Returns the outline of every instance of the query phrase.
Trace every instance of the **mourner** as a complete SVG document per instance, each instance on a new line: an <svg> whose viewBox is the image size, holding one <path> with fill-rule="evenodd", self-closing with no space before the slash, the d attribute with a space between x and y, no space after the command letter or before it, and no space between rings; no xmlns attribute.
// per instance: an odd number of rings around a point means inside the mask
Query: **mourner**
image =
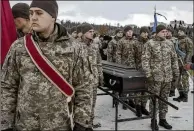
<svg viewBox="0 0 194 131"><path fill-rule="evenodd" d="M178 53L179 63L180 73L179 80L179 84L177 88L179 92L179 97L175 98L172 99L175 101L181 102L179 101L187 102L188 100L189 84L189 76L185 70L184 70L183 66L188 63L191 62L191 58L193 54L193 44L192 40L188 37L187 37L185 33L185 29L182 27L180 27L178 32L178 48L180 49L180 53Z"/></svg>
<svg viewBox="0 0 194 131"><path fill-rule="evenodd" d="M96 102L97 94L97 88L98 86L103 84L103 76L102 71L101 58L99 50L98 44L94 43L93 39L94 29L90 24L82 24L81 27L81 33L83 34L81 38L82 38L81 43L86 51L85 52L85 57L87 58L88 62L88 64L84 66L86 66L90 69L90 73L93 74L94 78L91 79L91 80L94 85L89 85L93 88L93 92L92 96L93 98L92 105L92 110L91 119L90 123L92 128L94 117L94 110Z"/></svg>
<svg viewBox="0 0 194 131"><path fill-rule="evenodd" d="M135 56L136 69L139 70L143 71L142 70L142 63L141 59L142 55L142 51L144 47L143 47L146 42L148 41L148 37L149 29L147 27L143 26L144 27L141 27L140 31L140 35L136 43L134 44ZM143 115L141 114L148 115L149 115L149 113L146 109L146 105L147 103L148 97L146 97L142 99L138 98L135 99L136 109L137 112L136 113L137 116L140 117ZM138 96L139 96L142 94L140 93L135 94Z"/></svg>
<svg viewBox="0 0 194 131"><path fill-rule="evenodd" d="M171 84L173 76L177 79L179 75L178 62L176 56L176 55L173 50L175 50L170 46L169 45L169 40L165 40L166 30L167 32L166 27L162 25L158 25L156 28L156 36L145 44L143 49L142 60L142 67L146 75L148 83L148 90L153 93L158 95L165 100L168 101L168 96L170 92L171 86ZM166 115L168 111L168 106L160 101L156 100L156 111L158 112L159 109L159 125L162 126L167 129L171 129L173 127L167 122L166 117ZM153 119L153 104L152 100L150 104L151 116L152 114L151 126L152 130L154 127L154 123L156 124L155 129L156 130L160 129L159 128L157 124L157 119L155 122Z"/></svg>
<svg viewBox="0 0 194 131"><path fill-rule="evenodd" d="M116 29L115 32L115 37L108 43L107 52L107 61L112 62L116 62L116 50L118 42L123 36L123 31L120 29Z"/></svg>
<svg viewBox="0 0 194 131"><path fill-rule="evenodd" d="M166 39L170 40L172 43L170 46L172 46L175 50L174 49L175 53L178 52L179 49L175 47L179 46L177 45L178 43L178 39L175 37L173 37L173 29L169 27L167 29ZM177 84L174 82L176 82L175 78L176 79L174 76L171 84L171 88L170 92L169 97L175 96L175 90L177 87L175 86L178 86L174 84ZM178 61L178 57L176 57L177 59Z"/></svg>
<svg viewBox="0 0 194 131"><path fill-rule="evenodd" d="M133 68L135 69L136 67L135 60L135 56L134 45L136 41L133 39L132 34L133 36L133 31L131 26L127 26L124 28L124 32L125 36L119 40L116 51L116 63L128 66L128 67ZM128 102L126 101L131 107L135 108L135 105L133 99L130 99ZM127 107L123 106L124 109L127 109L125 108ZM130 93L130 95L133 95L133 93Z"/></svg>
<svg viewBox="0 0 194 131"><path fill-rule="evenodd" d="M30 8L28 4L24 3L19 3L15 4L12 8L12 13L14 17L14 21L17 29L17 34L18 38L22 37L26 34L29 33L30 29L31 31L31 25L29 17L29 8Z"/></svg>
<svg viewBox="0 0 194 131"><path fill-rule="evenodd" d="M84 49L73 41L67 34L66 29L62 26L55 23L58 12L58 6L55 0L49 1L37 1L33 0L30 6L30 20L32 24L33 33L19 39L15 41L12 45L4 63L1 71L1 130L12 130L22 131L26 130L31 131L39 130L44 131L48 130L51 131L69 130L80 131L91 131L92 129L90 125L92 106L92 99L93 87L95 80L91 80L95 77L91 72L91 68L86 67L89 63Z"/></svg>

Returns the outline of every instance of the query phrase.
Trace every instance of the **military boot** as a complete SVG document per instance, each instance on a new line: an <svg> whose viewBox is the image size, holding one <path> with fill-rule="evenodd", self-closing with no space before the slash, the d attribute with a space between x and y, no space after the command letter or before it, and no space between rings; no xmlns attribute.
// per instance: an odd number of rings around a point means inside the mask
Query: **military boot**
<svg viewBox="0 0 194 131"><path fill-rule="evenodd" d="M183 95L182 101L184 102L188 102L188 95L189 94L185 93Z"/></svg>
<svg viewBox="0 0 194 131"><path fill-rule="evenodd" d="M181 102L184 96L183 97L183 92L179 92L179 97L175 98L173 98L174 101Z"/></svg>
<svg viewBox="0 0 194 131"><path fill-rule="evenodd" d="M172 126L167 123L166 119L160 119L159 121L159 125L165 128L166 129L172 129Z"/></svg>
<svg viewBox="0 0 194 131"><path fill-rule="evenodd" d="M175 91L171 90L169 96L170 97L176 96L175 95Z"/></svg>
<svg viewBox="0 0 194 131"><path fill-rule="evenodd" d="M136 116L138 117L142 117L142 113L141 106L140 105L136 105Z"/></svg>
<svg viewBox="0 0 194 131"><path fill-rule="evenodd" d="M142 114L143 114L148 116L149 115L149 111L143 106L141 106L141 110Z"/></svg>
<svg viewBox="0 0 194 131"><path fill-rule="evenodd" d="M151 120L151 129L157 131L159 130L158 123L157 125L157 120L155 120L155 129L154 128L154 120L152 118Z"/></svg>

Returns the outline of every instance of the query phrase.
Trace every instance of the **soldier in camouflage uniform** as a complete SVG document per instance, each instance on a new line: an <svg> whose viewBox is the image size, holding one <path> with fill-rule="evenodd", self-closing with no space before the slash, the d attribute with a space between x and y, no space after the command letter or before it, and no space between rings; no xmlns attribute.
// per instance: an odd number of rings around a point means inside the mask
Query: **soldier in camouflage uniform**
<svg viewBox="0 0 194 131"><path fill-rule="evenodd" d="M118 41L123 37L123 31L121 29L117 29L115 32L115 37L108 43L107 52L107 61L112 62L116 62L116 50Z"/></svg>
<svg viewBox="0 0 194 131"><path fill-rule="evenodd" d="M137 40L134 40L132 36L133 34L133 32L132 27L128 26L127 25L124 29L124 32L125 36L118 41L118 43L116 53L116 63L128 66L131 68L136 68L135 60L135 56L134 45L135 44ZM133 99L130 99L128 102L131 107L135 108L135 105ZM132 93L128 94L131 96L134 94ZM123 109L126 109L125 105L124 107L123 105Z"/></svg>
<svg viewBox="0 0 194 131"><path fill-rule="evenodd" d="M179 84L177 88L179 92L179 94L180 96L176 98L173 98L174 102L175 101L181 102L179 101L187 102L188 100L189 84L189 77L185 70L184 70L183 66L186 64L191 62L191 58L193 54L193 43L191 39L185 35L185 29L181 27L180 26L178 33L178 47L184 54L185 52L185 56L181 56L181 54L178 54L179 60L180 75L179 78Z"/></svg>
<svg viewBox="0 0 194 131"><path fill-rule="evenodd" d="M83 46L86 51L85 50L86 55L85 55L88 61L88 65L85 65L90 69L90 73L94 75L94 80L93 82L95 83L93 87L93 91L91 95L92 97L93 95L92 107L91 122L90 120L91 126L93 125L94 115L94 110L96 102L97 94L97 88L98 86L103 84L103 76L102 69L101 58L99 50L98 44L93 41L93 37L94 31L93 27L89 24L82 24L81 27L81 33L83 34L82 37L82 41L79 43L83 45Z"/></svg>
<svg viewBox="0 0 194 131"><path fill-rule="evenodd" d="M143 49L142 60L142 67L145 72L147 78L148 86L148 90L153 93L160 96L162 98L167 101L168 101L168 97L171 87L171 82L173 78L175 75L177 79L179 75L178 62L176 56L176 55L173 50L172 46L168 46L173 43L169 43L170 41L165 39L167 30L166 32L166 27L163 25L158 25L156 29L156 36L152 39L146 43ZM168 111L168 106L164 103L160 101L156 100L156 109L157 113L159 107L159 125L162 126L167 129L171 129L173 127L167 123L166 119L166 115ZM152 130L154 126L154 122L156 123L155 130L158 130L159 128L157 124L157 120L153 122L153 103L151 99L150 104L150 108L152 117L151 124L151 126Z"/></svg>
<svg viewBox="0 0 194 131"><path fill-rule="evenodd" d="M173 29L169 27L168 26L167 31L166 39L171 41L172 43L171 47L172 46L175 50L176 43L178 39L177 38L172 36L173 34ZM170 92L169 97L175 96L175 92L176 86L175 88L176 84L176 82L175 84L176 80L174 76L171 84L171 88ZM178 57L176 57L177 59L178 62ZM176 53L176 52L174 49L175 53Z"/></svg>
<svg viewBox="0 0 194 131"><path fill-rule="evenodd" d="M135 44L134 43L135 57L136 69L139 70L143 71L142 70L142 62L141 60L143 47L146 42L148 41L148 37L149 29L146 27L141 27L140 32L140 36ZM143 115L141 114L148 115L149 115L149 113L146 109L146 105L148 98L147 99L146 97L142 99L138 98L135 99L136 109L137 112L136 113L137 116L140 117ZM134 95L141 96L141 93L138 93Z"/></svg>
<svg viewBox="0 0 194 131"><path fill-rule="evenodd" d="M31 26L30 20L29 17L29 8L30 8L28 4L24 3L19 3L15 4L12 8L12 12L14 19L15 24L17 29L17 36L18 38L22 37L26 34L29 33Z"/></svg>
<svg viewBox="0 0 194 131"><path fill-rule="evenodd" d="M44 76L34 64L24 45L24 38L20 38L13 43L7 55L2 68L1 77L1 129L4 130L31 131L54 131L71 130L70 123L70 117L68 114L68 108L67 97ZM89 124L91 118L92 96L94 81L94 75L91 74L90 69L86 66L88 63L87 57L85 56L84 49L81 45L79 45L69 37L65 28L55 22L57 16L58 8L57 2L53 0L54 1L32 1L30 11L30 19L33 24L32 28L33 30L33 38L44 54L47 57L66 80L69 84L73 86L75 90L74 96L71 102L73 103L74 107L70 112L75 116L73 118L75 125L74 131L86 131L84 130L92 131Z"/></svg>

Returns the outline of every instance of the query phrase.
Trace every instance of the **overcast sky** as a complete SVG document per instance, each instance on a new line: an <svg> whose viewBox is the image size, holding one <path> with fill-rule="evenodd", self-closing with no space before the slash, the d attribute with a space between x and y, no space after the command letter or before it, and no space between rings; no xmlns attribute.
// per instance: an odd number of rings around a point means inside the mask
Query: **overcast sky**
<svg viewBox="0 0 194 131"><path fill-rule="evenodd" d="M138 26L148 26L154 19L153 15L154 13L154 6L156 5L157 12L162 14L166 16L167 20L160 16L158 16L158 21L168 23L173 20L183 20L187 23L189 24L193 23L193 1L57 1L59 8L59 10L58 19L62 20L67 20L84 22L85 21L90 23L103 24L105 23L113 25L117 25L118 22L120 25L135 24ZM30 1L10 1L11 7L15 4L20 2L24 2L29 4L32 2Z"/></svg>

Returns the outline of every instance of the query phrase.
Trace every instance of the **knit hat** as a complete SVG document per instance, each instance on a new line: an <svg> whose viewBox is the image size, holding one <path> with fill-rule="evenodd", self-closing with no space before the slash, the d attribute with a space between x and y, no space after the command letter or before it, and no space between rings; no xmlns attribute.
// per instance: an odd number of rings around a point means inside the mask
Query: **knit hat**
<svg viewBox="0 0 194 131"><path fill-rule="evenodd" d="M14 18L16 18L20 17L25 19L29 19L29 10L30 8L28 4L24 3L19 3L15 4L12 8L12 13Z"/></svg>
<svg viewBox="0 0 194 131"><path fill-rule="evenodd" d="M81 25L78 25L77 28L77 33L81 33Z"/></svg>
<svg viewBox="0 0 194 131"><path fill-rule="evenodd" d="M115 30L115 34L116 34L121 31L123 30L119 28Z"/></svg>
<svg viewBox="0 0 194 131"><path fill-rule="evenodd" d="M144 26L140 28L140 35L143 31L145 33L149 33L149 31L148 27Z"/></svg>
<svg viewBox="0 0 194 131"><path fill-rule="evenodd" d="M186 30L184 27L183 27L181 26L177 29L183 31L185 34Z"/></svg>
<svg viewBox="0 0 194 131"><path fill-rule="evenodd" d="M174 32L173 28L169 27L166 29L172 33Z"/></svg>
<svg viewBox="0 0 194 131"><path fill-rule="evenodd" d="M50 14L53 18L57 18L58 12L58 5L56 1L57 0L51 0L47 1L43 0L33 0L30 6L30 8L33 7L37 7L45 11Z"/></svg>
<svg viewBox="0 0 194 131"><path fill-rule="evenodd" d="M157 34L161 31L167 28L163 25L158 25L156 28L156 34Z"/></svg>
<svg viewBox="0 0 194 131"><path fill-rule="evenodd" d="M71 28L69 33L71 33L71 34L75 31L77 31L77 27L75 26Z"/></svg>
<svg viewBox="0 0 194 131"><path fill-rule="evenodd" d="M81 27L81 32L84 34L89 31L89 30L94 29L92 25L85 23L86 24L82 24Z"/></svg>
<svg viewBox="0 0 194 131"><path fill-rule="evenodd" d="M124 29L124 33L129 32L127 31L132 30L132 27L130 26L125 26Z"/></svg>

